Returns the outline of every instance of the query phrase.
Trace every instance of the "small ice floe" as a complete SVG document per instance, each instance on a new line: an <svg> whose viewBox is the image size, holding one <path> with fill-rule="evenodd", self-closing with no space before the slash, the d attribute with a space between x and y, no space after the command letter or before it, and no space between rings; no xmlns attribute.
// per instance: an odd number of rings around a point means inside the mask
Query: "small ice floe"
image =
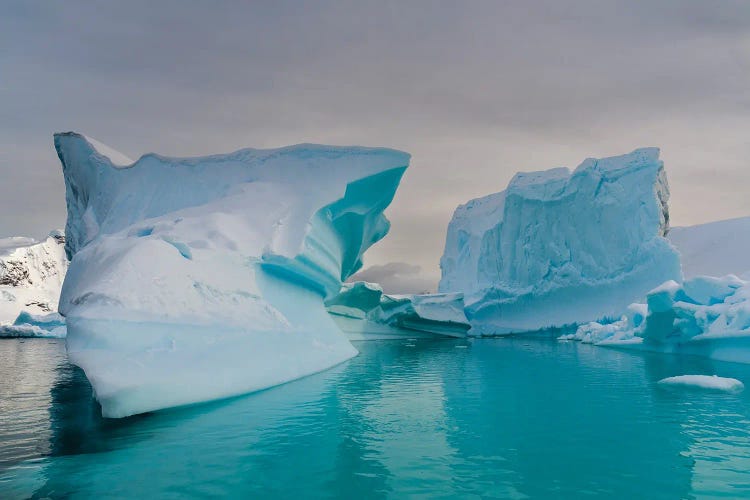
<svg viewBox="0 0 750 500"><path fill-rule="evenodd" d="M739 380L732 378L719 377L715 375L711 376L705 375L682 375L662 379L657 383L662 386L680 387L739 393L744 389L744 384Z"/></svg>

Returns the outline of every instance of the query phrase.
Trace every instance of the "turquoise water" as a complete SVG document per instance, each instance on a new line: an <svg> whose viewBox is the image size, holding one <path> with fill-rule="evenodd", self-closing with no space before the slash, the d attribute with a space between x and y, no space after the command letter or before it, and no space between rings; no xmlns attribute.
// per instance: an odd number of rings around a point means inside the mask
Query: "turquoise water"
<svg viewBox="0 0 750 500"><path fill-rule="evenodd" d="M660 378L687 373L729 375L750 384L750 366L712 362L704 359L617 351L571 343L524 339L360 342L361 355L331 370L263 392L222 402L119 420L101 420L84 375L66 362L63 341L0 340L0 498L90 498L115 497L176 498L212 496L302 498L690 498L750 496L750 389L739 395L662 388L655 384Z"/></svg>

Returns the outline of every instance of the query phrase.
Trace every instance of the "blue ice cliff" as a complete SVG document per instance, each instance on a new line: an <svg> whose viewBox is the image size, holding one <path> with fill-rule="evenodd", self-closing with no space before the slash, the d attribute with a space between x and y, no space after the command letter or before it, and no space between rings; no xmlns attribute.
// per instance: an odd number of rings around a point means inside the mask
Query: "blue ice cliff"
<svg viewBox="0 0 750 500"><path fill-rule="evenodd" d="M329 313L342 330L353 340L370 340L442 336L465 337L470 327L464 313L463 295L459 293L443 294L394 295L384 294L379 285L365 282L345 283L339 294L326 301Z"/></svg>
<svg viewBox="0 0 750 500"><path fill-rule="evenodd" d="M407 153L387 149L301 145L271 150L244 149L234 153L196 158L169 158L149 153L135 162L77 133L55 134L55 146L63 167L67 201L66 251L71 260L60 298L60 310L68 324L67 348L70 360L84 370L106 417L118 417L231 396L262 389L326 369L358 353L327 312L323 301L338 294L343 281L361 267L362 254L390 230L383 212L390 203L410 159Z"/></svg>
<svg viewBox="0 0 750 500"><path fill-rule="evenodd" d="M463 292L472 335L492 335L534 331L620 316L629 304L666 280L682 280L678 253L665 237L669 229L668 186L665 171L657 148L645 148L622 156L586 160L572 172L565 168L516 174L505 191L469 201L457 208L448 228L444 253L441 260L442 277L439 286L440 292Z"/></svg>

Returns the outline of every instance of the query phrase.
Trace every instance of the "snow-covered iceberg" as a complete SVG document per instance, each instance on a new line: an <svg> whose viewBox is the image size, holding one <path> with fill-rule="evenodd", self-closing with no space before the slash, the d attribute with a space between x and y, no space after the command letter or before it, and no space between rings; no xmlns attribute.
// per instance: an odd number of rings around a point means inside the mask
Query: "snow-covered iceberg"
<svg viewBox="0 0 750 500"><path fill-rule="evenodd" d="M353 340L370 340L443 336L464 337L470 327L464 312L463 296L459 293L443 294L390 295L384 294L380 285L364 282L344 283L339 294L329 299L326 303L329 312L342 330Z"/></svg>
<svg viewBox="0 0 750 500"><path fill-rule="evenodd" d="M566 167L546 171L516 174L505 191L476 199L458 207L449 225L444 253L441 260L442 275L439 292L464 292L467 316L472 324L471 334L489 335L532 331L581 323L608 317L618 318L628 305L662 282L682 279L678 254L664 236L669 231L668 186L665 171L657 148L646 148L626 155L600 159L587 159L571 173Z"/></svg>
<svg viewBox="0 0 750 500"><path fill-rule="evenodd" d="M240 394L272 386L331 367L358 353L325 310L324 299L338 294L342 281L359 269L364 251L387 234L390 225L382 213L391 201L410 159L408 154L390 149L301 145L271 150L244 149L234 153L197 158L169 158L149 153L133 163L112 149L97 150L90 139L75 133L55 134L55 146L63 166L68 211L66 252L72 258L59 304L68 326L67 348L71 361L84 369L106 416L117 417Z"/></svg>
<svg viewBox="0 0 750 500"><path fill-rule="evenodd" d="M65 337L65 322L56 314L61 288L68 264L64 249L65 237L61 231L52 231L44 241L38 242L31 238L17 237L0 239L0 337Z"/></svg>

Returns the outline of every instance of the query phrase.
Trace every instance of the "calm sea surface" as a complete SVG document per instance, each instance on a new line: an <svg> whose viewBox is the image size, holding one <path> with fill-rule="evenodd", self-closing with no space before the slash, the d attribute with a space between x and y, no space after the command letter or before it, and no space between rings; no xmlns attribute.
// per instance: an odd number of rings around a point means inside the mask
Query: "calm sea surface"
<svg viewBox="0 0 750 500"><path fill-rule="evenodd" d="M67 363L63 340L0 339L0 498L184 498L189 497L338 498L735 498L750 497L750 366L715 362L699 358L625 352L566 342L517 339L394 341L357 343L362 355L323 373L242 398L117 420L102 419L83 372ZM714 374L741 379L749 388L739 395L660 387L655 383L663 377L683 374Z"/></svg>

